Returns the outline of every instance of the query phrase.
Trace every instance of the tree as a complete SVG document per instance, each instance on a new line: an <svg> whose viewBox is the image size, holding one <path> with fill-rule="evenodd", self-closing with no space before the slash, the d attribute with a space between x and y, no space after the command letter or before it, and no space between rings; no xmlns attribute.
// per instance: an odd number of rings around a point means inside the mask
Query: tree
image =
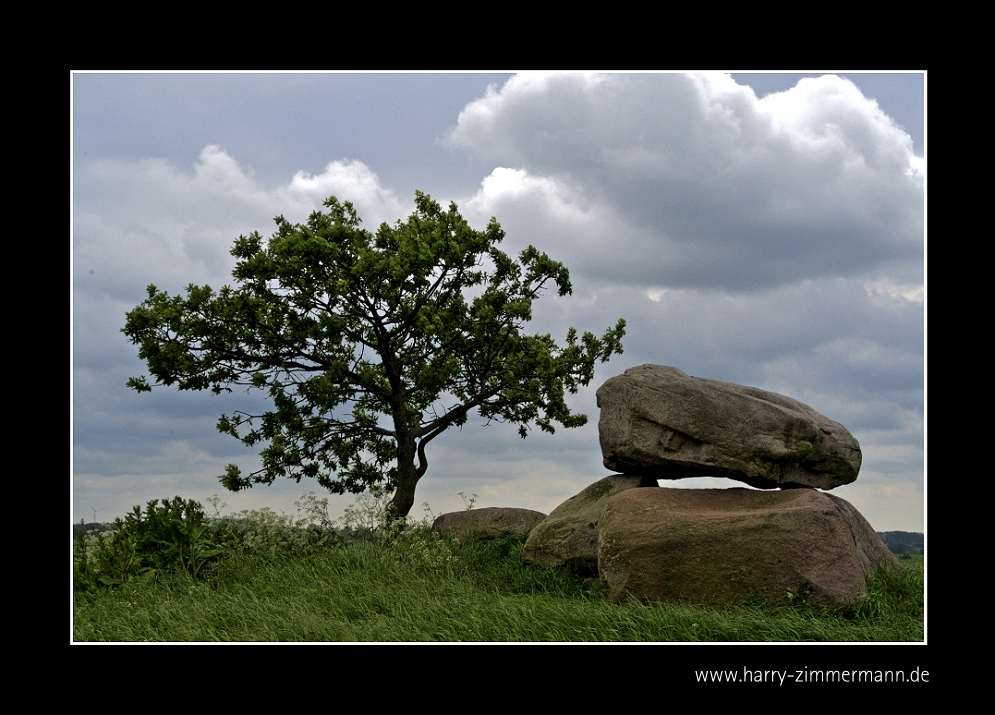
<svg viewBox="0 0 995 715"><path fill-rule="evenodd" d="M147 299L127 314L125 332L158 384L221 394L239 386L266 391L274 408L259 415L239 411L219 418L217 428L251 446L263 441L262 468L246 476L233 464L220 479L226 488L235 491L282 477L311 477L333 493L359 493L377 484L394 490L390 508L394 517L405 516L414 504L415 486L427 471L426 445L450 427L463 425L474 409L485 419L515 423L524 438L532 422L545 432L586 424L586 415L572 414L564 398L592 380L595 362L622 352L623 320L600 337L570 329L562 348L548 335L524 335L521 327L531 319L533 301L552 283L561 297L572 292L567 268L530 246L515 261L497 248L505 234L493 217L483 232L472 229L452 203L446 212L427 195L416 192L416 209L405 223L382 224L375 234L362 228L353 205L331 197L301 225L276 216L277 230L266 243L257 232L237 238L230 253L238 259L232 275L239 287L188 286L185 297L170 296L150 284ZM145 377L130 378L127 385L140 393L153 389Z"/></svg>

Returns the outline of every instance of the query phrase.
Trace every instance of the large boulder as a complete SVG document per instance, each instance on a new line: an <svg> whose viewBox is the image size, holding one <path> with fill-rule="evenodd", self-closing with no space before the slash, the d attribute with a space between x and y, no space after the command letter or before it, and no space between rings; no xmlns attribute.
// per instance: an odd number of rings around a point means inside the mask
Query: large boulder
<svg viewBox="0 0 995 715"><path fill-rule="evenodd" d="M547 516L543 513L529 509L501 507L488 507L476 509L440 514L433 523L433 530L443 535L459 538L472 538L486 540L495 539L510 535L525 536Z"/></svg>
<svg viewBox="0 0 995 715"><path fill-rule="evenodd" d="M811 489L760 491L744 489L658 489L629 490L607 499L599 525L599 572L613 599L692 603L716 606L731 605L755 596L782 604L789 595L817 604L852 605L867 592L868 578L879 568L897 568L898 562L864 518L845 500Z"/></svg>
<svg viewBox="0 0 995 715"><path fill-rule="evenodd" d="M540 523L531 531L523 549L522 559L524 563L544 567L554 567L569 565L592 571L597 570L598 552L598 522L608 498L623 491L641 487L657 487L657 480L645 477L626 475L611 475L596 482L558 506Z"/></svg>
<svg viewBox="0 0 995 715"><path fill-rule="evenodd" d="M666 479L702 476L728 477L759 488L810 486L827 490L856 480L862 459L859 444L846 428L793 398L747 386L693 377L676 368L645 364L606 381L597 392L600 413L599 432L605 467L614 471Z"/></svg>

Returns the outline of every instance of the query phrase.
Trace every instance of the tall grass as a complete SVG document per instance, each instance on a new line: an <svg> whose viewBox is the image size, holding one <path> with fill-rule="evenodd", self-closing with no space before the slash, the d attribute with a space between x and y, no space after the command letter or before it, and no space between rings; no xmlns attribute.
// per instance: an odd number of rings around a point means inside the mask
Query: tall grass
<svg viewBox="0 0 995 715"><path fill-rule="evenodd" d="M773 605L758 602L724 610L675 605L612 604L598 581L585 579L567 570L536 569L520 564L522 541L511 538L485 543L449 541L417 528L404 538L360 540L298 552L237 550L204 568L198 579L186 571L149 571L111 588L80 590L74 594L73 638L77 641L477 641L923 641L923 561L904 562L901 572L881 575L872 583L869 596L855 609L834 611L797 604Z"/></svg>

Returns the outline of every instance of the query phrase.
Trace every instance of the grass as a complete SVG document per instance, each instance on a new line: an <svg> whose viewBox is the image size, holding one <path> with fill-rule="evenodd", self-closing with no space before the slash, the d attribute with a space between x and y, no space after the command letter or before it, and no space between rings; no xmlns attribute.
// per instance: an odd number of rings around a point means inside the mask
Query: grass
<svg viewBox="0 0 995 715"><path fill-rule="evenodd" d="M487 543L444 541L429 533L414 533L411 539L386 542L367 539L296 555L242 552L216 561L196 579L181 571L148 572L118 586L74 593L74 641L440 641L509 642L532 641L723 641L922 641L924 637L923 560L901 561L903 570L874 579L868 597L855 610L833 611L796 604L774 606L757 602L723 610L678 605L612 604L598 581L585 579L567 570L543 570L520 564L522 542L511 538Z"/></svg>

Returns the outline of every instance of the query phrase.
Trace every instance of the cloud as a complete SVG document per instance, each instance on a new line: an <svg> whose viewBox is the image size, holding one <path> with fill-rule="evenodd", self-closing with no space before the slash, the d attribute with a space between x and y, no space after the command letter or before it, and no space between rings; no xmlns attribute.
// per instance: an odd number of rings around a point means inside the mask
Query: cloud
<svg viewBox="0 0 995 715"><path fill-rule="evenodd" d="M175 291L191 282L218 284L229 280L234 260L228 253L235 237L257 230L267 236L274 228L273 217L283 215L293 222L302 221L331 194L352 201L373 230L382 221L393 221L405 212L405 205L379 183L377 175L361 161L331 161L320 175L297 173L287 184L265 187L254 174L217 145L207 145L189 172L164 159L120 160L95 160L78 165L74 205L74 274L77 293L135 299L149 282Z"/></svg>
<svg viewBox="0 0 995 715"><path fill-rule="evenodd" d="M864 283L868 295L884 295L896 300L905 301L924 305L925 295L924 285L914 284L898 284L886 277Z"/></svg>
<svg viewBox="0 0 995 715"><path fill-rule="evenodd" d="M864 275L921 256L924 220L923 191L924 162L913 154L911 137L848 80L833 76L802 80L792 89L758 99L751 89L722 74L556 75L519 75L464 108L447 144L500 162L470 202L478 212L505 216L529 237L566 218L572 230L553 232L543 244L572 256L578 269L607 280L677 288L718 288L741 291L759 290L806 278Z"/></svg>

